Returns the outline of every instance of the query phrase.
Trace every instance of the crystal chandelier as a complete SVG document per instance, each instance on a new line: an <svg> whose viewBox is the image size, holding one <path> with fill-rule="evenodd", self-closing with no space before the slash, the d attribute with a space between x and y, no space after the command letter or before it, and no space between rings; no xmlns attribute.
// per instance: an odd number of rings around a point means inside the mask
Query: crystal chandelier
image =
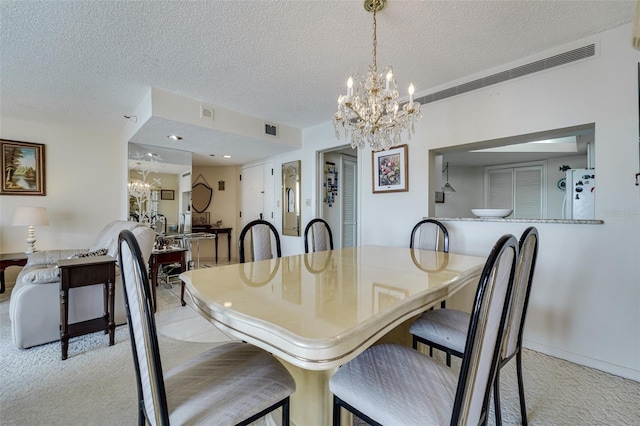
<svg viewBox="0 0 640 426"><path fill-rule="evenodd" d="M422 117L420 111L420 104L413 101L414 87L412 83L409 87L409 101L400 107L396 82L391 65L387 66L382 73L378 74L376 59L377 42L376 31L376 13L383 9L385 0L365 0L364 7L366 11L373 13L373 58L367 74L362 76L356 75L356 82L351 76L347 81L347 95L340 95L338 102L338 110L333 116L333 122L336 138L340 140L340 128L346 139L350 139L352 148L363 148L367 142L374 151L386 150L393 146L400 144L401 133L406 130L410 138L414 131L414 123Z"/></svg>
<svg viewBox="0 0 640 426"><path fill-rule="evenodd" d="M128 183L128 194L133 200L137 208L134 212L138 215L141 222L149 222L154 214L152 203L152 192L161 186L161 180L158 178L153 178L151 183L147 182L150 173L159 173L156 169L157 163L160 159L157 155L149 153L145 154L136 153L135 156L139 161L130 170L135 171L140 175L140 179L130 179Z"/></svg>

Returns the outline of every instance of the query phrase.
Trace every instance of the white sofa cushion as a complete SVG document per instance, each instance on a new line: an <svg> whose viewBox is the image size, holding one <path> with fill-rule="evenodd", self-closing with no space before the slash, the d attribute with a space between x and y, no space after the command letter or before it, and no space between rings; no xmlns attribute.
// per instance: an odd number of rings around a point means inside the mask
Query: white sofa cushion
<svg viewBox="0 0 640 426"><path fill-rule="evenodd" d="M38 284L55 282L59 281L59 268L55 267L42 267L42 268L33 266L33 269L23 274L21 278L24 282L34 284Z"/></svg>

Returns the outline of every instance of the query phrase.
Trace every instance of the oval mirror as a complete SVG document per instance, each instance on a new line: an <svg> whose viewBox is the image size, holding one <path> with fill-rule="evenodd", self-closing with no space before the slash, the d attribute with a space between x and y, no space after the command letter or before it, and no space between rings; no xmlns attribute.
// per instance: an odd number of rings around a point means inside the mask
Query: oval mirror
<svg viewBox="0 0 640 426"><path fill-rule="evenodd" d="M204 212L209 206L212 198L213 189L205 183L200 182L192 186L192 206L195 212L200 213Z"/></svg>

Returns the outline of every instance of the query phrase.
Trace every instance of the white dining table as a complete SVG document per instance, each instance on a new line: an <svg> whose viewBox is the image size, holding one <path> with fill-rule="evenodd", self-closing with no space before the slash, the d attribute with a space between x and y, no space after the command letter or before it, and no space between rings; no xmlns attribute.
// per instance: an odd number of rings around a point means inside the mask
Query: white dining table
<svg viewBox="0 0 640 426"><path fill-rule="evenodd" d="M486 258L406 248L375 246L360 246L253 262L193 270L180 274L198 312L228 335L259 347L277 356L294 376L297 387L291 402L291 419L298 426L330 425L332 398L328 388L328 380L337 368L377 342L388 340L411 345L408 328L414 317L452 295L468 284L478 281Z"/></svg>

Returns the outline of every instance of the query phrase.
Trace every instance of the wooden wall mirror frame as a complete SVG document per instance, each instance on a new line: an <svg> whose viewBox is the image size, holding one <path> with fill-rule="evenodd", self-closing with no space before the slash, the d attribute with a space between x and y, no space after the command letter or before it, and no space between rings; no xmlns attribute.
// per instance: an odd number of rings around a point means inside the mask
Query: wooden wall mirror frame
<svg viewBox="0 0 640 426"><path fill-rule="evenodd" d="M282 197L282 209L283 235L296 236L301 236L300 225L301 222L300 217L300 174L301 160L289 162L282 164L282 186L283 190Z"/></svg>

